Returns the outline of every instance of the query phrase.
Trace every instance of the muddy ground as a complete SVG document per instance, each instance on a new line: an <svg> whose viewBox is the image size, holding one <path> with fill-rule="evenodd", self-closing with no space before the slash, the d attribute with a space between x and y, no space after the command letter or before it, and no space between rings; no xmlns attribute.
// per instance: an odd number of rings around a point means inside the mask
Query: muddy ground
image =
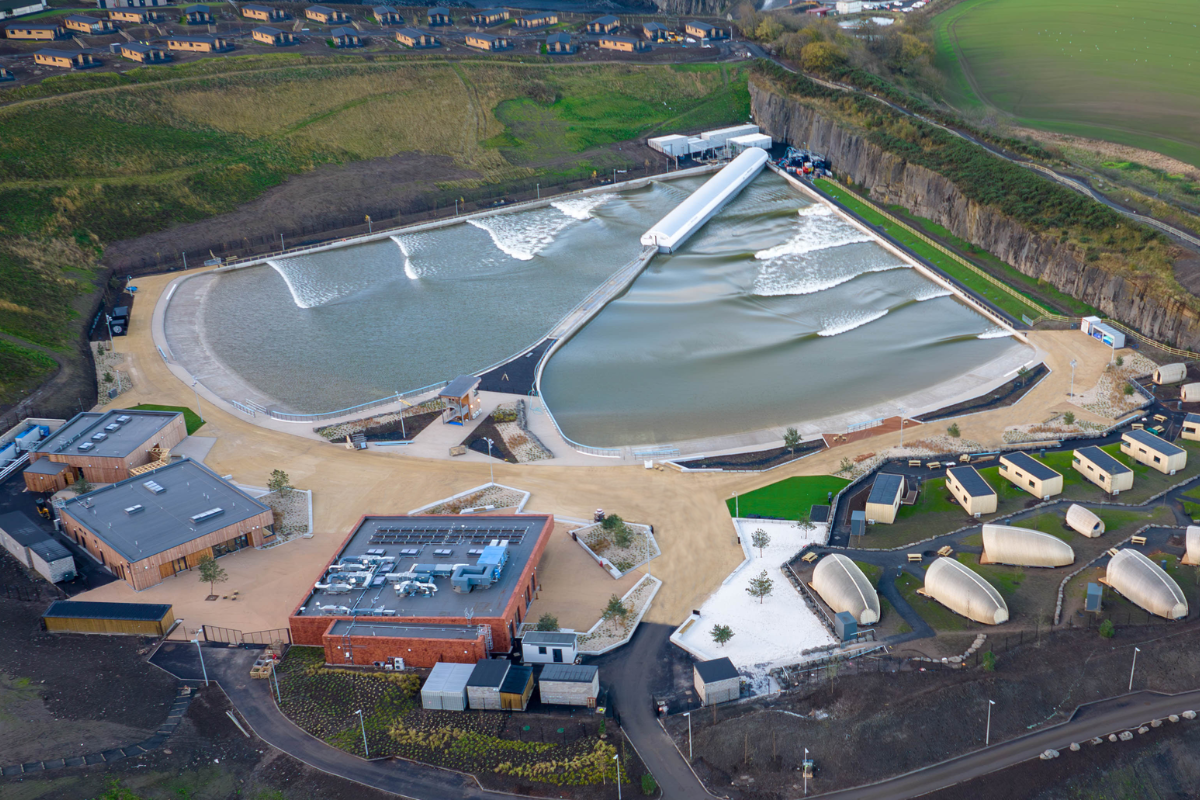
<svg viewBox="0 0 1200 800"><path fill-rule="evenodd" d="M818 765L818 778L809 791L825 791L873 782L982 746L989 698L996 701L991 723L992 742L1014 738L1038 727L1063 721L1079 704L1126 692L1133 646L1141 647L1133 688L1175 691L1195 686L1200 675L1200 624L1172 629L1128 627L1108 641L1089 631L1062 632L999 654L995 673L978 668L945 671L926 664L895 660L843 666L837 676L819 673L798 689L774 700L717 710L715 724L711 710L698 712L692 717L696 767L710 788L736 786L744 798L783 798L794 794L798 766L807 747ZM668 728L686 753L688 720L677 714L668 720Z"/></svg>

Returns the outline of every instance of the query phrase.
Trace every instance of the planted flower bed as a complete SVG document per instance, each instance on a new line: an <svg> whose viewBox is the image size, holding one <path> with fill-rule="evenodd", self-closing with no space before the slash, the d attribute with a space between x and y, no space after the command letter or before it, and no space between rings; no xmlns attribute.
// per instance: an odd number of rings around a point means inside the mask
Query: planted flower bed
<svg viewBox="0 0 1200 800"><path fill-rule="evenodd" d="M648 526L623 522L616 518L619 522L614 526L606 527L606 523L598 523L575 530L578 541L583 542L593 554L611 564L620 577L637 567L660 555L660 550Z"/></svg>
<svg viewBox="0 0 1200 800"><path fill-rule="evenodd" d="M346 435L364 433L368 439L379 440L399 440L403 438L412 439L430 423L438 418L445 405L443 400L435 398L405 409L403 413L405 437L401 435L401 412L392 412L335 424L316 429L316 433L329 441L338 442L343 441Z"/></svg>

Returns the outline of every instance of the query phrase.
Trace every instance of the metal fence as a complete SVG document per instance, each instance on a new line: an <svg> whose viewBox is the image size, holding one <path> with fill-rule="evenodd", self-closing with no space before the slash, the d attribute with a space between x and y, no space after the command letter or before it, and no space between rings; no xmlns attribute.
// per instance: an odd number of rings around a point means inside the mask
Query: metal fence
<svg viewBox="0 0 1200 800"><path fill-rule="evenodd" d="M235 629L230 629L217 626L203 625L202 630L204 641L214 643L224 643L238 645L248 644L263 645L269 645L278 641L288 645L292 643L290 629L286 628L265 630L246 633Z"/></svg>

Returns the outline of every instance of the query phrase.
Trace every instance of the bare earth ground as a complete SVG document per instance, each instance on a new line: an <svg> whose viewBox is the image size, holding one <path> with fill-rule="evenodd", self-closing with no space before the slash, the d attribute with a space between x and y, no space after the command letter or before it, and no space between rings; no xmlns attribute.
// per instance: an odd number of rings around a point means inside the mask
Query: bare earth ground
<svg viewBox="0 0 1200 800"><path fill-rule="evenodd" d="M1130 161L1141 164L1173 174L1180 174L1193 178L1200 178L1200 171L1192 165L1159 153L1129 146L1065 134L1018 127L1010 128L1012 135L1019 137L1029 137L1047 144L1067 146L1090 150L1115 161Z"/></svg>

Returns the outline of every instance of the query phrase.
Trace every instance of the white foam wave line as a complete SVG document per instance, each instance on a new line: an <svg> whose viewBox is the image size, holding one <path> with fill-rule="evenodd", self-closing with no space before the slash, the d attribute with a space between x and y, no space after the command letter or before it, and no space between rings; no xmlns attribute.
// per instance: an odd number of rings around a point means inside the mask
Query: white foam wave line
<svg viewBox="0 0 1200 800"><path fill-rule="evenodd" d="M998 327L996 327L985 331L977 336L978 339L991 339L1008 337L1014 335L1011 331Z"/></svg>
<svg viewBox="0 0 1200 800"><path fill-rule="evenodd" d="M764 276L760 276L754 287L754 293L759 296L766 297L789 296L799 296L817 293L834 288L863 275L901 269L911 269L907 264L881 266L863 269L862 271L823 280L814 280L804 283L776 288L771 288L764 285Z"/></svg>
<svg viewBox="0 0 1200 800"><path fill-rule="evenodd" d="M320 305L322 301L316 299L306 300L301 297L302 288L293 283L292 279L282 265L274 260L268 259L267 262L281 277L284 281L291 295L296 306L302 309L310 309L316 305Z"/></svg>
<svg viewBox="0 0 1200 800"><path fill-rule="evenodd" d="M412 263L410 250L403 238L401 236L393 235L390 237L398 246L404 258L404 265L403 267L405 275L411 280L417 280L421 277L416 271Z"/></svg>
<svg viewBox="0 0 1200 800"><path fill-rule="evenodd" d="M879 319L887 315L889 310L885 309L877 312L868 312L855 316L848 315L826 322L827 327L823 330L818 332L818 336L827 337L838 335L850 331Z"/></svg>
<svg viewBox="0 0 1200 800"><path fill-rule="evenodd" d="M553 202L549 204L570 218L580 221L585 221L593 217L592 211L618 196L614 193L602 193L583 197L571 198Z"/></svg>
<svg viewBox="0 0 1200 800"><path fill-rule="evenodd" d="M805 255L813 252L835 248L858 243L867 243L875 240L871 237L860 233L855 229L849 229L841 234L815 240L807 234L798 235L784 243L755 253L755 258L759 260L768 260L791 255Z"/></svg>
<svg viewBox="0 0 1200 800"><path fill-rule="evenodd" d="M819 203L797 209L798 215L804 217L826 217L834 215L832 211L827 205Z"/></svg>
<svg viewBox="0 0 1200 800"><path fill-rule="evenodd" d="M947 290L934 288L921 295L914 297L913 299L918 302L922 302L943 297L953 296L954 292Z"/></svg>

